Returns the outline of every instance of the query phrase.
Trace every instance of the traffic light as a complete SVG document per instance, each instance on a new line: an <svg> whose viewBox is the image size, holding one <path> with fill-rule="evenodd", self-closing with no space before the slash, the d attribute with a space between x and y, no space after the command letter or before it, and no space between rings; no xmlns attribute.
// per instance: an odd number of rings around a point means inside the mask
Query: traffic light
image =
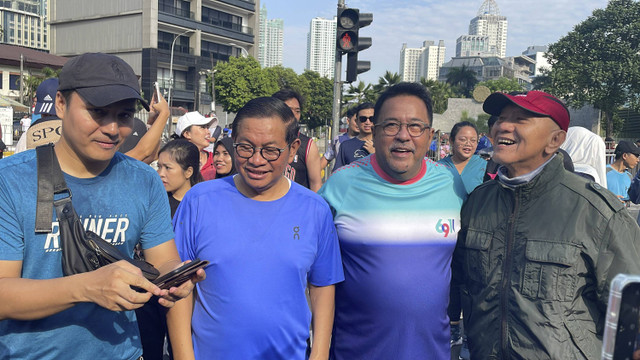
<svg viewBox="0 0 640 360"><path fill-rule="evenodd" d="M358 52L369 48L372 44L372 39L369 37L359 37L359 30L361 28L370 25L373 20L373 14L369 13L360 13L359 9L349 8L339 8L337 16L337 47L336 51L347 54L347 71L346 82L351 82L356 81L358 74L368 71L372 64L368 61L358 61Z"/></svg>

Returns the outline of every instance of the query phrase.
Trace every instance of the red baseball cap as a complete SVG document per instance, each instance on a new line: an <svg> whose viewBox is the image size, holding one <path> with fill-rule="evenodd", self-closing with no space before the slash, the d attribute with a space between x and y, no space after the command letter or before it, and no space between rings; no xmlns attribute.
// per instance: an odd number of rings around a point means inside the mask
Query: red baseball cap
<svg viewBox="0 0 640 360"><path fill-rule="evenodd" d="M499 116L504 108L508 105L513 104L534 114L549 117L557 123L563 131L567 131L569 126L570 118L569 111L562 101L550 94L540 91L531 91L512 95L504 93L498 92L491 94L485 101L483 105L483 110L487 113L491 115Z"/></svg>

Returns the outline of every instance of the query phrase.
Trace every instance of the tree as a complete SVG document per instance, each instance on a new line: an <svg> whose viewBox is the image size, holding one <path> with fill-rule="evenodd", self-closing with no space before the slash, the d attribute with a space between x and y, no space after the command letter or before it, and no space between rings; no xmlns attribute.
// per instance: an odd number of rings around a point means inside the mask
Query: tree
<svg viewBox="0 0 640 360"><path fill-rule="evenodd" d="M606 137L613 134L614 112L624 104L636 109L640 109L640 56L638 52L640 44L640 3L632 0L611 0L605 9L596 9L590 16L557 42L551 45L546 55L552 67L550 75L552 84L551 88L554 95L562 97L572 106L581 106L587 103L599 108L605 116L606 124Z"/></svg>
<svg viewBox="0 0 640 360"><path fill-rule="evenodd" d="M45 79L58 77L61 69L54 70L48 67L44 67L41 71L41 74L36 75L29 73L22 76L24 94L23 95L23 99L20 99L22 104L31 104L33 99L36 95L37 88Z"/></svg>
<svg viewBox="0 0 640 360"><path fill-rule="evenodd" d="M373 86L374 92L378 95L385 91L388 88L392 86L401 82L402 80L401 76L397 73L391 73L390 71L386 71L384 75L380 77L377 84Z"/></svg>
<svg viewBox="0 0 640 360"><path fill-rule="evenodd" d="M276 66L263 69L267 75L275 80L277 84L280 89L285 88L290 88L302 93L302 89L300 87L300 81L298 77L294 70L290 68L286 68L280 65Z"/></svg>
<svg viewBox="0 0 640 360"><path fill-rule="evenodd" d="M473 90L478 81L476 77L477 73L465 65L460 66L462 67L457 67L451 68L447 74L447 78L446 82L452 86L456 92L465 97L470 97Z"/></svg>
<svg viewBox="0 0 640 360"><path fill-rule="evenodd" d="M444 113L447 109L448 103L448 99L456 96L450 84L441 82L434 80L426 80L424 77L420 79L420 83L429 91L432 101L433 105L433 112L440 114Z"/></svg>
<svg viewBox="0 0 640 360"><path fill-rule="evenodd" d="M507 93L514 92L521 92L525 90L524 86L519 83L517 79L511 79L504 77L494 80L488 80L478 83L477 86L481 86L482 85L488 87L492 92L503 92Z"/></svg>
<svg viewBox="0 0 640 360"><path fill-rule="evenodd" d="M333 81L325 77L320 76L317 72L306 70L303 74L299 76L300 90L301 95L306 99L302 111L301 122L307 124L309 129L313 129L319 126L329 125L332 117L333 91Z"/></svg>
<svg viewBox="0 0 640 360"><path fill-rule="evenodd" d="M371 84L365 84L364 82L360 81L357 86L354 87L353 84L350 84L348 89L343 97L343 102L348 103L354 102L360 104L364 102L375 102L376 96L375 92Z"/></svg>
<svg viewBox="0 0 640 360"><path fill-rule="evenodd" d="M216 98L226 112L236 112L250 100L262 96L269 96L279 90L278 84L274 77L267 76L267 73L261 69L257 60L252 57L230 57L228 62L218 62L215 67L217 71L215 76Z"/></svg>
<svg viewBox="0 0 640 360"><path fill-rule="evenodd" d="M547 68L541 68L541 74L533 78L531 84L534 90L538 90L548 92L552 92L552 85L551 78L550 74L551 70Z"/></svg>

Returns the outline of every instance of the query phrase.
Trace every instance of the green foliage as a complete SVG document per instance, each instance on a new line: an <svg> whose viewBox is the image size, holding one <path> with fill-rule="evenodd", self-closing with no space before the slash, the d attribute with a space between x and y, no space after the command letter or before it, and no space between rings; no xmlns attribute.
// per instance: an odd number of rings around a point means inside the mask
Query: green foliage
<svg viewBox="0 0 640 360"><path fill-rule="evenodd" d="M512 92L520 92L525 90L524 86L518 83L518 79L511 79L504 77L494 80L489 80L478 83L477 86L483 85L487 87L493 92L503 92L507 93Z"/></svg>
<svg viewBox="0 0 640 360"><path fill-rule="evenodd" d="M533 78L532 82L533 90L538 90L548 92L553 92L552 87L552 82L550 72L552 71L546 68L541 68L541 74Z"/></svg>
<svg viewBox="0 0 640 360"><path fill-rule="evenodd" d="M343 103L351 103L360 104L364 102L376 102L377 95L373 88L372 84L366 84L361 81L355 86L352 85L354 84L350 84L346 92L343 96Z"/></svg>
<svg viewBox="0 0 640 360"><path fill-rule="evenodd" d="M274 93L279 89L277 81L274 77L269 77L266 72L261 69L257 60L252 57L230 57L228 62L221 62L217 63L215 68L217 71L215 77L216 97L216 101L221 104L224 110L228 112L236 112L250 100L258 97L269 96Z"/></svg>
<svg viewBox="0 0 640 360"><path fill-rule="evenodd" d="M302 93L303 91L300 87L300 81L297 75L293 69L289 68L285 68L279 64L278 66L270 67L263 69L267 76L276 80L279 89L286 88L290 88Z"/></svg>
<svg viewBox="0 0 640 360"><path fill-rule="evenodd" d="M426 80L424 77L420 79L420 82L430 93L433 105L433 112L440 114L444 113L447 109L448 103L448 99L456 96L454 91L450 84L441 82L434 80Z"/></svg>
<svg viewBox="0 0 640 360"><path fill-rule="evenodd" d="M301 122L307 124L309 129L313 129L319 126L330 125L332 116L333 92L333 81L325 77L321 77L318 73L308 70L306 70L302 75L298 77L300 87L299 91L305 99L305 103L302 110Z"/></svg>
<svg viewBox="0 0 640 360"><path fill-rule="evenodd" d="M590 104L602 110L606 120L606 136L612 136L615 111L621 106L626 104L635 109L640 109L640 57L638 53L640 46L640 3L632 0L611 0L605 9L597 9L590 16L557 42L551 45L546 55L552 67L551 76L551 89L553 93L566 99L571 106L580 106Z"/></svg>
<svg viewBox="0 0 640 360"><path fill-rule="evenodd" d="M465 64L460 67L451 68L447 74L447 78L446 82L453 87L454 91L458 93L464 97L471 97L472 92L475 86L478 82L476 72L469 68Z"/></svg>
<svg viewBox="0 0 640 360"><path fill-rule="evenodd" d="M23 99L20 100L24 104L31 104L32 100L36 95L36 91L38 87L45 79L57 77L62 69L55 70L48 67L44 67L39 75L34 75L30 73L23 75L22 79L24 87L23 88Z"/></svg>
<svg viewBox="0 0 640 360"><path fill-rule="evenodd" d="M469 116L468 111L462 111L460 122L465 121L467 121L473 124L477 127L479 133L487 133L488 131L488 120L490 116L491 115L485 114L481 114L476 118Z"/></svg>
<svg viewBox="0 0 640 360"><path fill-rule="evenodd" d="M376 94L379 95L383 92L388 88L392 86L401 82L402 80L401 76L397 73L392 73L387 70L383 76L379 78L378 83L372 86Z"/></svg>

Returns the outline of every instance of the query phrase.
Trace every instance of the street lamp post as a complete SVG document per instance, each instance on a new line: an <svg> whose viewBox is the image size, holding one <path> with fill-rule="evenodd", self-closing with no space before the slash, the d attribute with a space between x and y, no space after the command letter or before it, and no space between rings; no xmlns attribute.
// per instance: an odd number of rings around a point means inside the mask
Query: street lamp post
<svg viewBox="0 0 640 360"><path fill-rule="evenodd" d="M196 31L192 29L184 32L176 36L173 41L171 46L170 63L170 74L169 85L168 104L171 109L172 101L172 91L174 79L173 76L173 62L174 48L176 40L180 37L188 33Z"/></svg>
<svg viewBox="0 0 640 360"><path fill-rule="evenodd" d="M244 56L245 57L249 57L249 54L247 50L243 47L235 43L229 43L227 44L233 47L236 47L240 49Z"/></svg>

